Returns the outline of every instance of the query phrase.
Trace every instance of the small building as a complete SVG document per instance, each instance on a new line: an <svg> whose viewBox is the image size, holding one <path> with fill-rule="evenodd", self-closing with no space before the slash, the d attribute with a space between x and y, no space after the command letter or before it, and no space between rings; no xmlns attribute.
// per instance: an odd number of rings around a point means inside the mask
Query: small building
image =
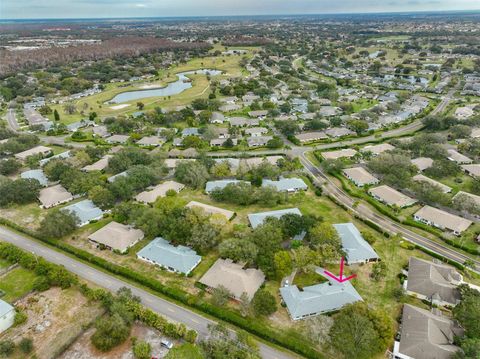
<svg viewBox="0 0 480 359"><path fill-rule="evenodd" d="M343 127L333 127L335 128L330 128L325 131L326 135L333 138L338 138L346 136L355 134L355 132Z"/></svg>
<svg viewBox="0 0 480 359"><path fill-rule="evenodd" d="M31 156L38 155L44 157L49 155L53 152L52 151L49 147L41 146L37 146L32 148L25 151L20 152L14 155L15 158L22 161L26 160L27 158Z"/></svg>
<svg viewBox="0 0 480 359"><path fill-rule="evenodd" d="M245 181L233 179L227 179L225 180L208 181L206 184L205 191L206 193L210 193L215 190L220 190L224 189L227 185L232 184L236 184L245 183L249 185L252 183Z"/></svg>
<svg viewBox="0 0 480 359"><path fill-rule="evenodd" d="M39 200L41 203L41 207L45 209L51 208L61 204L66 203L74 199L73 195L66 190L61 184L59 184L54 186L41 189L39 195Z"/></svg>
<svg viewBox="0 0 480 359"><path fill-rule="evenodd" d="M390 144L386 143L380 143L382 144L373 145L369 145L364 147L360 150L362 153L369 152L376 156L384 152L393 150L396 148Z"/></svg>
<svg viewBox="0 0 480 359"><path fill-rule="evenodd" d="M109 161L111 157L112 159L112 155L106 155L94 163L83 167L82 170L86 172L98 171L102 171L108 167Z"/></svg>
<svg viewBox="0 0 480 359"><path fill-rule="evenodd" d="M289 214L293 214L303 216L298 208L290 208L288 209L270 211L251 214L248 214L248 217L251 227L255 229L257 227L263 224L267 218L271 217L279 219L285 215ZM302 240L307 233L303 232L292 238L295 240Z"/></svg>
<svg viewBox="0 0 480 359"><path fill-rule="evenodd" d="M407 207L414 204L418 201L411 198L390 187L386 185L380 185L382 186L375 187L368 190L368 193L373 197L379 201L389 206L395 206L401 208Z"/></svg>
<svg viewBox="0 0 480 359"><path fill-rule="evenodd" d="M358 153L356 150L348 148L349 149L344 149L320 153L325 160L334 160L342 158L350 158L354 157Z"/></svg>
<svg viewBox="0 0 480 359"><path fill-rule="evenodd" d="M463 280L462 275L451 266L441 263L432 262L414 257L409 257L408 279L403 283L408 294L431 302L436 305L446 306L454 306L458 304L461 298L460 293L457 287Z"/></svg>
<svg viewBox="0 0 480 359"><path fill-rule="evenodd" d="M425 182L437 187L444 193L448 193L452 191L452 188L439 182L432 179L421 174L419 174L413 177L414 182L415 181L420 182Z"/></svg>
<svg viewBox="0 0 480 359"><path fill-rule="evenodd" d="M480 164L468 164L466 165L462 165L461 167L464 171L466 173L472 177L476 178L480 178Z"/></svg>
<svg viewBox="0 0 480 359"><path fill-rule="evenodd" d="M255 136L253 137L248 137L247 139L247 143L249 147L255 147L266 146L271 139L272 141L273 137L271 136Z"/></svg>
<svg viewBox="0 0 480 359"><path fill-rule="evenodd" d="M448 154L448 159L455 162L459 164L469 164L473 162L473 160L466 156L453 149L449 149L447 150Z"/></svg>
<svg viewBox="0 0 480 359"><path fill-rule="evenodd" d="M343 174L358 187L362 187L368 185L374 185L379 183L379 180L362 167L354 167L348 168L343 170Z"/></svg>
<svg viewBox="0 0 480 359"><path fill-rule="evenodd" d="M111 133L108 131L106 126L100 125L99 126L95 126L92 128L92 132L95 137L105 138L111 136Z"/></svg>
<svg viewBox="0 0 480 359"><path fill-rule="evenodd" d="M30 179L37 180L40 184L41 186L46 187L48 184L48 179L44 173L42 169L36 169L27 171L21 173L20 177L24 179Z"/></svg>
<svg viewBox="0 0 480 359"><path fill-rule="evenodd" d="M165 197L167 192L170 190L172 190L178 193L186 186L182 184L174 181L166 181L158 185L151 189L152 190L142 192L135 197L138 202L147 203L151 203L155 202L157 198L161 197Z"/></svg>
<svg viewBox="0 0 480 359"><path fill-rule="evenodd" d="M144 238L144 233L140 230L127 225L112 221L100 229L89 236L88 239L93 243L104 246L110 250L117 251L121 253L125 253L130 248Z"/></svg>
<svg viewBox="0 0 480 359"><path fill-rule="evenodd" d="M136 142L137 145L142 146L150 146L155 147L159 146L164 142L157 136L146 136Z"/></svg>
<svg viewBox="0 0 480 359"><path fill-rule="evenodd" d="M8 303L0 299L0 334L10 328L14 323L15 314L16 314L14 307L12 306Z"/></svg>
<svg viewBox="0 0 480 359"><path fill-rule="evenodd" d="M100 220L103 216L103 211L99 208L90 200L82 200L82 201L72 204L61 209L63 211L67 211L72 213L78 217L79 221L79 227L83 226L93 221Z"/></svg>
<svg viewBox="0 0 480 359"><path fill-rule="evenodd" d="M264 134L268 133L268 129L264 127L253 127L245 129L245 134L249 136L256 137L262 136Z"/></svg>
<svg viewBox="0 0 480 359"><path fill-rule="evenodd" d="M42 167L52 160L57 159L66 159L71 157L71 153L70 151L66 151L56 155L42 159L39 161L39 165Z"/></svg>
<svg viewBox="0 0 480 359"><path fill-rule="evenodd" d="M210 123L215 124L222 124L224 121L225 123L225 117L222 113L218 112L213 112L210 119Z"/></svg>
<svg viewBox="0 0 480 359"><path fill-rule="evenodd" d="M476 206L478 206L480 209L480 196L466 192L462 191L457 192L453 197L452 200L457 200L455 199L464 200L470 200L474 202Z"/></svg>
<svg viewBox="0 0 480 359"><path fill-rule="evenodd" d="M155 265L157 265L169 271L187 275L201 262L201 258L193 249L183 246L175 246L171 244L166 240L160 237L157 237L137 253L137 258Z"/></svg>
<svg viewBox="0 0 480 359"><path fill-rule="evenodd" d="M400 337L400 341L395 341L393 355L397 359L411 359L415 358L430 359L451 359L460 348L454 345L455 337L462 337L463 331L454 321L443 316L440 310L436 309L429 311L405 303L403 310Z"/></svg>
<svg viewBox="0 0 480 359"><path fill-rule="evenodd" d="M244 270L243 265L234 263L231 259L223 259L219 258L198 282L210 288L217 288L222 286L228 289L234 299L239 300L244 292L245 293L250 301L265 280L265 275L261 270L249 268Z"/></svg>
<svg viewBox="0 0 480 359"><path fill-rule="evenodd" d="M464 218L457 216L436 208L427 205L422 208L414 214L414 219L425 224L436 227L443 230L451 231L453 234L458 236L462 234L473 222Z"/></svg>
<svg viewBox="0 0 480 359"><path fill-rule="evenodd" d="M221 208L209 205L195 201L191 201L185 206L188 208L199 208L207 214L210 215L219 215L224 216L227 220L231 220L235 215L235 212Z"/></svg>
<svg viewBox="0 0 480 359"><path fill-rule="evenodd" d="M268 114L268 110L258 110L254 111L249 111L248 114L250 117L262 119L266 117Z"/></svg>
<svg viewBox="0 0 480 359"><path fill-rule="evenodd" d="M291 317L294 321L311 317L338 310L347 305L363 300L353 286L350 281L341 283L334 281L327 282L306 287L301 290L295 285L287 286L280 288L280 293L283 300Z"/></svg>
<svg viewBox="0 0 480 359"><path fill-rule="evenodd" d="M118 179L122 177L127 177L128 175L128 171L123 171L123 172L116 174L107 178L107 180L109 183L113 183L114 182Z"/></svg>
<svg viewBox="0 0 480 359"><path fill-rule="evenodd" d="M427 169L428 168L432 167L434 161L433 160L433 159L426 157L420 157L411 160L411 163L418 168L419 171L423 171Z"/></svg>
<svg viewBox="0 0 480 359"><path fill-rule="evenodd" d="M130 137L128 135L124 135L116 134L106 138L105 141L111 144L123 144L127 143L127 142Z"/></svg>
<svg viewBox="0 0 480 359"><path fill-rule="evenodd" d="M307 184L300 178L281 178L277 181L266 179L262 179L262 187L266 187L270 186L274 187L277 191L282 192L291 192L306 191L308 188Z"/></svg>
<svg viewBox="0 0 480 359"><path fill-rule="evenodd" d="M363 263L374 262L379 261L380 258L370 245L363 237L357 227L352 223L342 223L333 225L337 232L342 243L342 246L346 254L346 259L348 264Z"/></svg>
<svg viewBox="0 0 480 359"><path fill-rule="evenodd" d="M313 131L309 132L306 132L295 135L295 138L302 143L306 143L316 141L328 139L328 137L324 131Z"/></svg>
<svg viewBox="0 0 480 359"><path fill-rule="evenodd" d="M259 124L259 120L257 119L250 119L242 117L231 117L233 118L229 118L228 120L231 126L239 127L250 126L258 126Z"/></svg>
<svg viewBox="0 0 480 359"><path fill-rule="evenodd" d="M181 135L183 138L189 136L198 136L200 135L199 130L198 128L193 127L191 128L187 128L183 129Z"/></svg>

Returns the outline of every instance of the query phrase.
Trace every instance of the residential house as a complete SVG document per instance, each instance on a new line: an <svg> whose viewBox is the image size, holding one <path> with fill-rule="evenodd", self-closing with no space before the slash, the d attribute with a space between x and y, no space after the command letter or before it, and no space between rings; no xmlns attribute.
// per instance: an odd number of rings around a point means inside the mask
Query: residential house
<svg viewBox="0 0 480 359"><path fill-rule="evenodd" d="M127 142L130 137L127 135L122 135L116 134L106 138L105 141L111 144L123 144L127 143Z"/></svg>
<svg viewBox="0 0 480 359"><path fill-rule="evenodd" d="M182 184L174 181L166 181L163 183L159 184L153 188L147 191L144 191L138 194L135 198L138 202L147 203L151 203L155 202L157 198L161 197L165 197L168 191L174 191L178 193L186 186Z"/></svg>
<svg viewBox="0 0 480 359"><path fill-rule="evenodd" d="M449 359L453 357L456 352L460 350L459 346L454 345L455 338L463 336L463 331L453 320L449 319L442 314L440 310L434 308L430 311L413 306L409 304L405 304L403 308L400 340L394 342L393 358L398 359Z"/></svg>
<svg viewBox="0 0 480 359"><path fill-rule="evenodd" d="M42 169L35 169L33 170L25 171L20 174L20 177L24 179L30 179L37 180L41 186L46 187L48 184L48 179L44 173Z"/></svg>
<svg viewBox="0 0 480 359"><path fill-rule="evenodd" d="M224 121L225 123L225 117L222 113L218 112L213 112L210 119L210 123L215 124L222 124Z"/></svg>
<svg viewBox="0 0 480 359"><path fill-rule="evenodd" d="M66 190L61 184L59 184L54 186L41 189L39 193L39 199L42 208L47 209L73 200L74 199L73 195Z"/></svg>
<svg viewBox="0 0 480 359"><path fill-rule="evenodd" d="M394 149L395 149L395 147L387 143L383 143L375 145L370 145L363 147L360 151L363 153L368 152L372 153L372 155L376 156L386 151L390 151Z"/></svg>
<svg viewBox="0 0 480 359"><path fill-rule="evenodd" d="M227 220L231 220L235 215L235 212L221 208L209 205L195 201L191 201L185 206L188 208L199 208L204 212L209 215L219 215L224 216Z"/></svg>
<svg viewBox="0 0 480 359"><path fill-rule="evenodd" d="M108 131L106 126L103 125L93 126L92 131L93 135L97 137L104 138L111 136L111 133Z"/></svg>
<svg viewBox="0 0 480 359"><path fill-rule="evenodd" d="M13 306L12 306L8 303L0 299L0 334L8 329L14 324L14 320L16 312Z"/></svg>
<svg viewBox="0 0 480 359"><path fill-rule="evenodd" d="M273 136L256 136L254 137L248 137L247 139L247 143L249 147L256 147L265 146L267 145L269 141L273 139Z"/></svg>
<svg viewBox="0 0 480 359"><path fill-rule="evenodd" d="M265 280L265 276L261 270L250 268L244 269L242 264L236 264L230 259L222 259L220 257L198 282L210 288L217 288L222 286L228 290L233 298L239 301L245 292L247 297L250 301Z"/></svg>
<svg viewBox="0 0 480 359"><path fill-rule="evenodd" d="M422 208L414 214L414 219L425 224L436 227L440 229L450 231L454 234L458 236L462 234L473 222L464 218L457 216L436 208L427 205Z"/></svg>
<svg viewBox="0 0 480 359"><path fill-rule="evenodd" d="M144 232L127 225L112 221L100 229L88 236L88 239L92 242L100 246L103 246L110 250L117 251L124 254L128 249L136 244L144 238Z"/></svg>
<svg viewBox="0 0 480 359"><path fill-rule="evenodd" d="M407 207L414 204L418 201L409 197L386 185L380 185L382 186L375 187L368 190L369 194L373 197L379 201L388 205L389 206L395 206L401 208Z"/></svg>
<svg viewBox="0 0 480 359"><path fill-rule="evenodd" d="M109 161L109 159L113 156L111 155L106 155L94 163L83 167L82 170L86 172L97 171L102 171L108 167Z"/></svg>
<svg viewBox="0 0 480 359"><path fill-rule="evenodd" d="M250 119L242 117L232 117L228 119L228 120L231 126L239 127L250 126L258 126L259 124L259 120L257 119Z"/></svg>
<svg viewBox="0 0 480 359"><path fill-rule="evenodd" d="M252 128L248 128L245 130L245 134L249 136L256 137L262 136L264 134L268 133L268 129L263 127L250 127Z"/></svg>
<svg viewBox="0 0 480 359"><path fill-rule="evenodd" d="M421 174L419 174L413 177L414 182L415 181L420 182L425 182L430 184L433 186L437 187L441 191L444 193L448 193L452 191L452 188L439 182L432 179Z"/></svg>
<svg viewBox="0 0 480 359"><path fill-rule="evenodd" d="M49 157L42 159L39 161L39 165L42 167L52 160L57 159L66 159L71 157L71 153L70 151L66 151L59 154Z"/></svg>
<svg viewBox="0 0 480 359"><path fill-rule="evenodd" d="M255 111L249 111L248 114L251 117L261 119L265 118L268 114L268 111L266 110L257 110Z"/></svg>
<svg viewBox="0 0 480 359"><path fill-rule="evenodd" d="M108 182L111 183L115 182L118 178L125 177L129 176L127 171L123 171L123 172L117 174L109 177L107 179Z"/></svg>
<svg viewBox="0 0 480 359"><path fill-rule="evenodd" d="M428 168L432 167L433 163L433 159L425 157L420 157L411 160L411 163L418 168L419 171L423 171L427 169Z"/></svg>
<svg viewBox="0 0 480 359"><path fill-rule="evenodd" d="M476 178L480 178L480 164L468 164L466 165L462 165L461 167L464 171L466 173L472 177Z"/></svg>
<svg viewBox="0 0 480 359"><path fill-rule="evenodd" d="M262 225L266 219L271 217L279 219L285 215L289 214L293 214L303 216L298 208L288 208L290 209L285 209L272 211L262 212L252 214L248 214L248 219L252 228L254 229L260 225ZM293 237L294 240L302 240L307 233L303 232L298 234Z"/></svg>
<svg viewBox="0 0 480 359"><path fill-rule="evenodd" d="M183 138L189 136L200 136L199 129L194 127L192 128L187 128L183 129L181 135Z"/></svg>
<svg viewBox="0 0 480 359"><path fill-rule="evenodd" d="M250 185L251 183L247 181L238 180L234 179L228 179L224 180L208 181L206 184L205 191L206 193L210 193L214 190L220 190L226 187L227 185L232 184L246 183L246 184Z"/></svg>
<svg viewBox="0 0 480 359"><path fill-rule="evenodd" d="M82 201L72 204L61 209L63 211L67 211L72 213L78 217L79 221L79 226L81 227L93 221L100 220L103 216L103 211L99 208L95 206L91 200L82 200Z"/></svg>
<svg viewBox="0 0 480 359"><path fill-rule="evenodd" d="M353 149L347 148L348 149L343 149L332 151L326 152L322 152L321 154L324 159L329 160L335 160L341 158L350 158L354 157L358 152L357 151Z"/></svg>
<svg viewBox="0 0 480 359"><path fill-rule="evenodd" d="M330 128L325 131L326 135L333 138L339 138L341 137L355 134L355 132L343 127L333 127L335 128Z"/></svg>
<svg viewBox="0 0 480 359"><path fill-rule="evenodd" d="M277 181L266 179L262 179L262 187L273 186L277 191L282 192L292 192L305 191L309 188L301 178L281 178Z"/></svg>
<svg viewBox="0 0 480 359"><path fill-rule="evenodd" d="M183 246L174 246L164 239L160 237L157 237L137 253L137 258L155 265L157 265L169 271L187 275L201 262L201 257L193 249Z"/></svg>
<svg viewBox="0 0 480 359"><path fill-rule="evenodd" d="M408 294L433 303L433 304L443 306L456 306L460 301L461 297L457 286L463 282L463 277L457 270L450 266L439 262L433 262L413 257L409 257L408 278L404 283L404 287Z"/></svg>
<svg viewBox="0 0 480 359"><path fill-rule="evenodd" d="M339 236L344 250L346 254L346 260L348 264L375 262L381 259L370 245L363 237L357 227L352 223L341 223L333 225Z"/></svg>
<svg viewBox="0 0 480 359"><path fill-rule="evenodd" d="M447 150L448 154L448 159L455 162L459 164L469 164L473 162L473 160L455 150L456 149L449 149Z"/></svg>
<svg viewBox="0 0 480 359"><path fill-rule="evenodd" d="M371 185L378 184L379 180L362 167L353 167L351 168L347 168L343 170L343 174L358 187L362 187L367 185Z"/></svg>
<svg viewBox="0 0 480 359"><path fill-rule="evenodd" d="M159 146L164 142L157 136L146 136L136 142L137 145L142 146L151 146L155 147Z"/></svg>
<svg viewBox="0 0 480 359"><path fill-rule="evenodd" d="M22 161L26 160L29 157L38 155L44 157L49 155L53 152L52 151L49 147L41 146L37 146L32 148L25 151L20 152L14 155L15 158Z"/></svg>
<svg viewBox="0 0 480 359"><path fill-rule="evenodd" d="M324 131L313 131L311 132L306 132L295 135L296 139L300 141L301 143L305 143L322 140L328 139L328 137Z"/></svg>

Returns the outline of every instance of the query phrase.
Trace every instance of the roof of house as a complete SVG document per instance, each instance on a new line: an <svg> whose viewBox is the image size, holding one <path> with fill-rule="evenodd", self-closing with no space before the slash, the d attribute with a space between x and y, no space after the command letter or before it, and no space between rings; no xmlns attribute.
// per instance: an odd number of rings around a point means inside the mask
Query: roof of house
<svg viewBox="0 0 480 359"><path fill-rule="evenodd" d="M129 138L129 136L127 135L121 135L117 134L106 138L105 140L110 143L126 143Z"/></svg>
<svg viewBox="0 0 480 359"><path fill-rule="evenodd" d="M166 240L160 237L157 237L151 242L139 251L137 255L162 266L173 269L178 272L187 274L200 262L201 258L193 249L183 246L175 246L171 244Z"/></svg>
<svg viewBox="0 0 480 359"><path fill-rule="evenodd" d="M67 202L73 199L73 195L66 190L61 184L59 184L54 186L41 189L39 195L39 200L42 204L43 207L48 208L58 204Z"/></svg>
<svg viewBox="0 0 480 359"><path fill-rule="evenodd" d="M132 228L131 226L126 225L113 221L112 221L97 231L92 234L87 238L97 243L103 244L108 247L114 250L119 250L120 252L124 252L130 247L136 243L144 237L144 234L141 230Z"/></svg>
<svg viewBox="0 0 480 359"><path fill-rule="evenodd" d="M286 209L271 211L263 212L251 214L248 214L248 218L251 226L255 228L262 224L265 220L265 219L269 217L280 218L284 215L289 214L296 214L301 216L302 215L299 209L297 208L288 208L290 209Z"/></svg>
<svg viewBox="0 0 480 359"><path fill-rule="evenodd" d="M114 182L119 178L123 177L127 177L128 175L128 171L124 171L117 174L111 176L107 178L107 180L109 183L113 183Z"/></svg>
<svg viewBox="0 0 480 359"><path fill-rule="evenodd" d="M473 222L469 220L433 207L426 205L413 215L417 217L433 223L444 228L460 233L467 229Z"/></svg>
<svg viewBox="0 0 480 359"><path fill-rule="evenodd" d="M480 206L480 196L478 195L477 195L462 191L460 191L451 199L455 199L462 196L465 196L473 200L477 206Z"/></svg>
<svg viewBox="0 0 480 359"><path fill-rule="evenodd" d="M287 191L306 190L309 188L301 178L281 178L277 181L266 179L262 179L262 187L273 186L278 191L282 192Z"/></svg>
<svg viewBox="0 0 480 359"><path fill-rule="evenodd" d="M310 131L312 132L308 132L300 133L294 136L301 142L305 142L318 140L323 139L327 139L328 137L324 131Z"/></svg>
<svg viewBox="0 0 480 359"><path fill-rule="evenodd" d="M401 333L401 337L399 347L399 352L412 358L433 359L449 359L459 348L453 344L454 336L460 335L460 330L455 325L453 321L445 317L434 314L426 310L407 304L405 304L403 310Z"/></svg>
<svg viewBox="0 0 480 359"><path fill-rule="evenodd" d="M352 168L347 168L343 170L343 171L345 175L356 183L362 185L378 183L380 181L379 180L362 167L354 167Z"/></svg>
<svg viewBox="0 0 480 359"><path fill-rule="evenodd" d="M75 214L80 220L80 224L84 224L90 221L100 219L103 215L103 211L99 208L95 206L91 200L83 200L81 201L62 208L62 210L69 211Z"/></svg>
<svg viewBox="0 0 480 359"><path fill-rule="evenodd" d="M321 154L326 160L331 159L335 160L336 159L345 157L349 158L355 156L357 153L357 151L353 149L347 148L349 149L344 149L326 152L322 152Z"/></svg>
<svg viewBox="0 0 480 359"><path fill-rule="evenodd" d="M354 132L346 128L342 127L333 127L335 128L330 128L324 131L330 137L340 137L349 135L354 134Z"/></svg>
<svg viewBox="0 0 480 359"><path fill-rule="evenodd" d="M216 288L222 286L228 289L236 299L240 299L241 295L245 292L250 300L252 299L257 290L258 290L265 280L265 276L261 270L249 268L250 269L243 269L243 265L234 263L231 259L222 259L220 257L198 282L212 288Z"/></svg>
<svg viewBox="0 0 480 359"><path fill-rule="evenodd" d="M44 173L42 169L35 169L33 170L25 171L20 174L21 178L26 179L34 179L38 181L42 186L47 186L48 184L48 180Z"/></svg>
<svg viewBox="0 0 480 359"><path fill-rule="evenodd" d="M419 174L415 176L414 175L413 180L421 182L426 182L432 185L439 187L440 189L443 193L447 193L451 192L452 188L437 181L425 176L421 174Z"/></svg>
<svg viewBox="0 0 480 359"><path fill-rule="evenodd" d="M186 207L191 208L200 208L206 213L210 215L218 214L222 215L227 218L226 219L230 220L235 214L235 212L221 208L209 205L195 201L190 201L186 206Z"/></svg>
<svg viewBox="0 0 480 359"><path fill-rule="evenodd" d="M71 157L71 153L70 151L66 151L56 155L42 159L39 162L40 166L44 166L45 165L52 160L57 159L64 159L69 158Z"/></svg>
<svg viewBox="0 0 480 359"><path fill-rule="evenodd" d="M152 189L148 191L144 191L137 195L135 198L138 202L149 203L155 202L158 197L164 197L169 190L173 190L178 193L186 186L182 184L174 181L166 181L156 186Z"/></svg>
<svg viewBox="0 0 480 359"><path fill-rule="evenodd" d="M253 127L245 129L245 133L248 135L255 134L260 134L267 133L268 131L268 129L264 127Z"/></svg>
<svg viewBox="0 0 480 359"><path fill-rule="evenodd" d="M136 142L138 145L147 146L156 146L160 145L163 141L157 136L146 136Z"/></svg>
<svg viewBox="0 0 480 359"><path fill-rule="evenodd" d="M342 243L342 246L346 254L347 260L349 263L353 263L364 262L373 259L378 259L379 257L372 247L365 240L357 228L353 223L342 223L338 224L334 224L334 227L338 233Z"/></svg>
<svg viewBox="0 0 480 359"><path fill-rule="evenodd" d="M448 154L448 159L449 159L460 164L470 163L473 162L470 158L460 153L454 149L449 149L447 150Z"/></svg>
<svg viewBox="0 0 480 359"><path fill-rule="evenodd" d="M108 167L109 161L109 159L113 156L111 155L106 155L94 163L83 167L82 170L90 172L91 171L101 171Z"/></svg>
<svg viewBox="0 0 480 359"><path fill-rule="evenodd" d="M35 155L42 154L40 155L45 155L53 151L48 147L40 145L27 150L23 151L14 155L18 159L23 160L30 156Z"/></svg>
<svg viewBox="0 0 480 359"><path fill-rule="evenodd" d="M228 179L224 180L208 181L206 184L205 190L208 194L214 190L220 190L226 187L227 185L232 184L237 184L241 183L252 184L248 181L245 181L233 179Z"/></svg>
<svg viewBox="0 0 480 359"><path fill-rule="evenodd" d="M377 155L383 152L395 149L395 147L390 144L386 143L380 143L382 144L372 145L368 145L361 149L361 152L370 152L375 155Z"/></svg>
<svg viewBox="0 0 480 359"><path fill-rule="evenodd" d="M388 205L392 206L394 205L401 208L409 206L417 202L416 200L409 197L386 185L383 185L369 189L369 193L377 197L382 201Z"/></svg>
<svg viewBox="0 0 480 359"><path fill-rule="evenodd" d="M247 142L248 146L261 146L266 145L269 141L273 139L273 136L252 136L254 137L249 137L247 138Z"/></svg>
<svg viewBox="0 0 480 359"><path fill-rule="evenodd" d="M10 312L15 310L13 306L12 306L8 303L0 299L0 318L2 317Z"/></svg>
<svg viewBox="0 0 480 359"><path fill-rule="evenodd" d="M306 287L301 291L296 285L279 288L282 298L285 303L292 318L300 318L304 316L337 310L348 304L353 303L358 301L362 301L362 298L357 292L349 280L342 283L331 281Z"/></svg>
<svg viewBox="0 0 480 359"><path fill-rule="evenodd" d="M414 257L410 257L409 264L407 286L407 290L423 295L427 297L436 299L456 305L460 298L460 294L457 288L457 285L452 282L458 282L462 277L453 267L443 264L432 262Z"/></svg>
<svg viewBox="0 0 480 359"><path fill-rule="evenodd" d="M273 165L276 165L278 161L279 160L285 157L281 156L267 156L265 157L254 157L243 159L241 160L240 164L242 165L244 164L251 167L257 166L261 164L265 161Z"/></svg>
<svg viewBox="0 0 480 359"><path fill-rule="evenodd" d="M433 159L426 157L421 157L410 160L412 161L410 162L417 167L420 171L424 171L425 169L430 168L433 164Z"/></svg>
<svg viewBox="0 0 480 359"><path fill-rule="evenodd" d="M468 164L466 165L462 165L461 168L465 171L476 177L480 177L480 164Z"/></svg>

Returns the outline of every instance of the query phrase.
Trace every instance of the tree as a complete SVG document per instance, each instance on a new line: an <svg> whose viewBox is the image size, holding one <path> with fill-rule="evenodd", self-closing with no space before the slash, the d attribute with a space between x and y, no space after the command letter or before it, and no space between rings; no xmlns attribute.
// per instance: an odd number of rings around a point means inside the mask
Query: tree
<svg viewBox="0 0 480 359"><path fill-rule="evenodd" d="M319 223L310 229L308 239L309 243L317 250L320 255L320 262L326 263L334 261L339 260L343 253L341 242L338 233L334 227L330 223L322 222L324 223Z"/></svg>
<svg viewBox="0 0 480 359"><path fill-rule="evenodd" d="M360 135L366 131L369 127L369 125L367 121L363 120L352 120L348 122L348 127L353 131L357 133L357 135Z"/></svg>
<svg viewBox="0 0 480 359"><path fill-rule="evenodd" d="M259 267L268 277L272 278L275 276L274 257L275 253L281 249L281 243L283 240L283 233L280 227L272 222L269 222L257 227L253 232L249 238L258 248L258 252L256 262Z"/></svg>
<svg viewBox="0 0 480 359"><path fill-rule="evenodd" d="M220 256L224 258L229 258L237 262L243 262L249 264L254 263L258 253L258 249L255 244L250 241L243 238L230 238L221 242L218 248Z"/></svg>
<svg viewBox="0 0 480 359"><path fill-rule="evenodd" d="M124 342L128 337L130 333L130 329L119 314L115 313L115 314L98 319L95 324L96 331L91 338L92 344L98 349L104 352L108 351L118 345Z"/></svg>
<svg viewBox="0 0 480 359"><path fill-rule="evenodd" d="M462 350L456 351L453 357L453 359L476 359L480 358L480 338L465 338L460 341L460 346Z"/></svg>
<svg viewBox="0 0 480 359"><path fill-rule="evenodd" d="M4 206L15 203L16 204L24 204L29 203L35 201L38 196L40 187L38 180L28 179L23 179L11 180L7 178L0 181L0 206Z"/></svg>
<svg viewBox="0 0 480 359"><path fill-rule="evenodd" d="M150 359L152 356L152 349L151 345L147 342L143 341L137 341L133 346L133 353L135 358L138 359Z"/></svg>
<svg viewBox="0 0 480 359"><path fill-rule="evenodd" d="M0 342L0 356L4 356L7 357L13 354L13 353L15 349L15 343L11 340L4 340Z"/></svg>
<svg viewBox="0 0 480 359"><path fill-rule="evenodd" d="M412 177L417 171L416 167L411 162L410 158L405 155L387 152L384 152L370 160L367 165L374 172L383 175L383 180L388 184L403 188L408 187Z"/></svg>
<svg viewBox="0 0 480 359"><path fill-rule="evenodd" d="M54 209L48 212L45 217L40 224L39 232L43 235L47 237L54 238L60 238L64 237L69 234L73 233L80 223L79 218L73 213L69 211L62 210Z"/></svg>
<svg viewBox="0 0 480 359"><path fill-rule="evenodd" d="M250 300L247 293L245 292L243 292L240 297L239 299L240 309L241 314L243 317L247 316L250 310Z"/></svg>
<svg viewBox="0 0 480 359"><path fill-rule="evenodd" d="M219 306L224 306L228 301L232 294L231 293L227 288L222 285L219 285L219 286L213 289L212 292L212 301L214 305Z"/></svg>
<svg viewBox="0 0 480 359"><path fill-rule="evenodd" d="M136 105L138 110L141 110L139 111L143 110L144 106L145 106L143 102L137 102Z"/></svg>
<svg viewBox="0 0 480 359"><path fill-rule="evenodd" d="M282 148L284 144L282 139L281 138L277 136L272 136L274 137L267 142L267 147L271 149L273 149Z"/></svg>
<svg viewBox="0 0 480 359"><path fill-rule="evenodd" d="M188 245L192 247L199 252L204 253L209 249L215 246L217 243L219 231L207 220L209 219L204 219L203 223L197 223L192 226L190 239L187 242Z"/></svg>
<svg viewBox="0 0 480 359"><path fill-rule="evenodd" d="M252 307L256 315L263 315L267 316L273 314L277 309L277 304L275 298L271 293L264 289L259 289L255 294L252 300Z"/></svg>
<svg viewBox="0 0 480 359"><path fill-rule="evenodd" d="M293 269L293 266L292 259L288 251L280 251L274 254L274 264L276 277L279 281L280 280L286 276L290 275Z"/></svg>
<svg viewBox="0 0 480 359"><path fill-rule="evenodd" d="M68 102L64 104L63 108L65 113L71 115L77 111L75 104L72 102Z"/></svg>
<svg viewBox="0 0 480 359"><path fill-rule="evenodd" d="M318 253L311 249L307 246L301 246L294 250L293 251L293 255L296 269L297 268L304 273L313 271L314 267L318 264Z"/></svg>
<svg viewBox="0 0 480 359"><path fill-rule="evenodd" d="M218 324L216 325L209 325L209 329L210 333L206 339L201 341L199 345L203 353L202 357L212 359L236 358L243 359L260 359L261 357L256 344L249 336L238 333L236 337L231 335L228 330L224 325Z"/></svg>
<svg viewBox="0 0 480 359"><path fill-rule="evenodd" d="M60 116L56 108L54 111L54 118L55 122L60 122Z"/></svg>
<svg viewBox="0 0 480 359"><path fill-rule="evenodd" d="M375 281L379 281L381 278L385 277L385 275L387 271L387 266L384 262L380 261L382 262L377 262L373 264L371 275L371 276Z"/></svg>
<svg viewBox="0 0 480 359"><path fill-rule="evenodd" d="M99 185L91 188L88 193L89 198L93 201L93 203L102 209L106 210L107 209L111 208L114 204L115 200L115 198L111 191L110 191L106 188Z"/></svg>
<svg viewBox="0 0 480 359"><path fill-rule="evenodd" d="M465 330L466 336L470 338L480 338L480 292L474 289L469 288L467 285L463 284L459 286L461 296L461 301L458 305L454 307L453 312L455 319L457 319Z"/></svg>
<svg viewBox="0 0 480 359"><path fill-rule="evenodd" d="M22 352L26 354L31 353L33 350L33 343L32 339L28 338L22 338L20 342L19 343L19 347Z"/></svg>
<svg viewBox="0 0 480 359"><path fill-rule="evenodd" d="M13 158L9 158L2 161L0 161L0 173L1 175L5 175L7 176L15 173L21 167L21 163L20 162Z"/></svg>
<svg viewBox="0 0 480 359"><path fill-rule="evenodd" d="M344 162L340 159L333 160L331 159L327 159L329 160L324 160L321 164L321 165L324 170L325 171L330 174L335 174L340 173L340 172L345 166Z"/></svg>
<svg viewBox="0 0 480 359"><path fill-rule="evenodd" d="M204 165L197 161L189 161L187 162L180 162L177 166L175 173L175 178L179 181L191 187L196 189L203 188L206 182L209 178L209 174L207 169Z"/></svg>

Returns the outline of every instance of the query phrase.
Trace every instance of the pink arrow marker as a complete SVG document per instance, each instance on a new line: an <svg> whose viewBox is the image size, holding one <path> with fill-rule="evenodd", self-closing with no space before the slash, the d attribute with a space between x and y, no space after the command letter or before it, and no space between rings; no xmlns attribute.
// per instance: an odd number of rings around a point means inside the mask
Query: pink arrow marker
<svg viewBox="0 0 480 359"><path fill-rule="evenodd" d="M325 269L324 273L332 278L338 282L341 283L348 281L357 276L354 274L350 276L345 278L343 277L344 263L344 257L341 258L340 269L340 273L338 277L326 270Z"/></svg>

